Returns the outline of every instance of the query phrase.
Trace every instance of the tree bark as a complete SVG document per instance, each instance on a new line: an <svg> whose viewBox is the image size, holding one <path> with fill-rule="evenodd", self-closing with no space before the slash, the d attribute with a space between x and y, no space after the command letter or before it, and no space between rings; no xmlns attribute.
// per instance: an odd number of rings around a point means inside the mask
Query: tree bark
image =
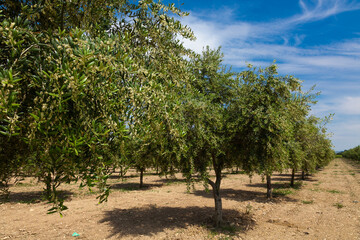
<svg viewBox="0 0 360 240"><path fill-rule="evenodd" d="M143 174L145 169L144 168L140 168L140 184L139 188L142 188L143 186Z"/></svg>
<svg viewBox="0 0 360 240"><path fill-rule="evenodd" d="M209 179L207 179L209 184L211 185L213 190L213 194L215 205L215 225L216 227L220 227L221 226L223 222L222 211L222 200L220 194L221 174L222 167L220 166L215 166L215 164L214 163L214 168L216 176L216 178L215 182L214 182Z"/></svg>
<svg viewBox="0 0 360 240"><path fill-rule="evenodd" d="M302 180L305 180L305 171L302 171Z"/></svg>
<svg viewBox="0 0 360 240"><path fill-rule="evenodd" d="M292 172L290 186L293 187L294 185L295 171L294 167L292 170Z"/></svg>
<svg viewBox="0 0 360 240"><path fill-rule="evenodd" d="M267 185L267 198L270 199L272 198L272 188L271 179L271 175L266 175Z"/></svg>
<svg viewBox="0 0 360 240"><path fill-rule="evenodd" d="M45 191L46 196L47 200L49 200L50 202L51 198L51 181L52 183L51 173L47 173L47 175L45 179L46 188Z"/></svg>
<svg viewBox="0 0 360 240"><path fill-rule="evenodd" d="M124 176L123 171L123 166L120 166L120 171L119 175L120 173L120 177L122 180Z"/></svg>

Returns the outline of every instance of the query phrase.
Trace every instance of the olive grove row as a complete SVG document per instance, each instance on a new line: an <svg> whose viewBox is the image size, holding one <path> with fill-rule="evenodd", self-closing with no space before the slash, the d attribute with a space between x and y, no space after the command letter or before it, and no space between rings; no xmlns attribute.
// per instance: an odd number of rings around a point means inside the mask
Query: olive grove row
<svg viewBox="0 0 360 240"><path fill-rule="evenodd" d="M346 150L343 151L338 153L340 157L343 157L351 159L360 161L360 145L358 146L357 146L353 148Z"/></svg>
<svg viewBox="0 0 360 240"><path fill-rule="evenodd" d="M334 156L325 126L327 119L322 120L310 115L311 105L315 103L316 93L302 91L302 82L292 76L279 75L275 64L265 68L249 66L247 70L236 72L224 65L221 49L204 48L203 54L197 54L183 46L179 39L183 38L194 39L193 32L178 19L187 15L172 4L168 6L153 0L130 1L126 0L67 1L61 0L43 1L3 0L0 10L0 178L2 191L6 192L10 180L23 175L37 176L45 185L46 196L54 205L50 213L66 209L56 190L60 184L80 180L84 186L98 186L103 193L99 196L100 202L106 200L110 189L106 181L114 168L136 167L142 174L147 168L156 167L162 175L180 170L190 182L194 176L199 176L213 188L216 214L216 226L222 223L222 210L220 190L222 170L227 167L238 166L248 174L264 174L268 185L267 197L271 197L271 176L275 171L300 170L309 173L329 162ZM209 179L209 168L215 171L215 179Z"/></svg>

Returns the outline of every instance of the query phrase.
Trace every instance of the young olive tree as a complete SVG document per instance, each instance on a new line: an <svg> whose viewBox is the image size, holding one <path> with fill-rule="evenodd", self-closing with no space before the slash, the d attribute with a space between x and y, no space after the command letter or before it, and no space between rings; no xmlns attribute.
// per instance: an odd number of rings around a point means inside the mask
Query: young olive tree
<svg viewBox="0 0 360 240"><path fill-rule="evenodd" d="M290 105L289 110L290 116L292 120L292 132L291 137L287 143L289 151L289 166L291 170L291 175L290 186L293 187L295 180L295 172L301 168L301 163L305 160L306 156L305 147L306 149L306 137L305 128L307 120L307 117L311 109L311 105L317 102L314 100L319 93L310 94L314 87L307 92L303 93L301 92L293 93L293 98Z"/></svg>
<svg viewBox="0 0 360 240"><path fill-rule="evenodd" d="M355 160L360 160L360 146L355 147L348 150L346 150L340 153L338 153L342 155L342 157L343 157Z"/></svg>
<svg viewBox="0 0 360 240"><path fill-rule="evenodd" d="M293 94L301 92L301 84L299 80L291 76L278 76L276 65L272 65L264 69L257 69L250 66L248 71L241 72L239 85L241 85L238 101L232 105L233 114L237 114L238 117L234 140L241 155L243 169L249 173L255 172L266 176L267 188L267 197L271 199L272 195L271 176L274 171L281 171L288 168L289 164L289 153L288 142L290 142L292 136L293 126L292 122L298 118L292 114L293 100Z"/></svg>
<svg viewBox="0 0 360 240"><path fill-rule="evenodd" d="M193 73L195 77L191 84L193 91L189 93L188 99L184 99L183 110L184 118L186 126L186 133L185 137L188 150L182 161L182 170L190 176L196 172L200 173L204 179L212 188L215 205L215 225L219 227L222 223L222 201L220 191L222 176L222 171L232 158L227 157L229 143L226 117L228 113L228 106L234 95L234 74L222 65L223 57L220 48L216 50L212 50L207 47L200 56L196 56L193 60ZM211 167L215 172L215 180L208 178L208 167Z"/></svg>
<svg viewBox="0 0 360 240"><path fill-rule="evenodd" d="M302 141L301 141L305 155L305 157L301 163L300 167L302 171L302 179L305 179L305 174L313 173L316 169L325 166L335 157L332 148L331 142L328 138L328 134L326 132L325 124L329 121L329 117L322 120L313 116L311 116L306 119L306 121L299 133L302 137Z"/></svg>

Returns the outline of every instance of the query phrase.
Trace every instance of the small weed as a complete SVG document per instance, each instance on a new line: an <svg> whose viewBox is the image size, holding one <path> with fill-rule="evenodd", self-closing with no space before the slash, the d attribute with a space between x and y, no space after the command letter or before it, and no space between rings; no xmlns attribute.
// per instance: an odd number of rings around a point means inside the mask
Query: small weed
<svg viewBox="0 0 360 240"><path fill-rule="evenodd" d="M299 182L295 182L294 185L293 187L292 185L292 188L297 190L301 188L303 184L301 181L297 181Z"/></svg>
<svg viewBox="0 0 360 240"><path fill-rule="evenodd" d="M340 191L336 190L329 190L326 192L337 194L342 193Z"/></svg>
<svg viewBox="0 0 360 240"><path fill-rule="evenodd" d="M333 165L336 166L338 166L338 164Z"/></svg>
<svg viewBox="0 0 360 240"><path fill-rule="evenodd" d="M313 200L308 201L304 200L301 202L304 204L312 204L313 202Z"/></svg>
<svg viewBox="0 0 360 240"><path fill-rule="evenodd" d="M250 202L246 205L245 214L250 215L252 212L253 207L251 206Z"/></svg>
<svg viewBox="0 0 360 240"><path fill-rule="evenodd" d="M350 173L350 175L355 176L355 173Z"/></svg>
<svg viewBox="0 0 360 240"><path fill-rule="evenodd" d="M289 189L274 189L273 194L279 196L285 196L293 193L293 191Z"/></svg>
<svg viewBox="0 0 360 240"><path fill-rule="evenodd" d="M310 189L310 191L318 192L322 191L318 188L313 188L315 189Z"/></svg>
<svg viewBox="0 0 360 240"><path fill-rule="evenodd" d="M345 206L343 204L338 202L337 204L336 202L333 206L337 207L339 209L343 208Z"/></svg>
<svg viewBox="0 0 360 240"><path fill-rule="evenodd" d="M318 186L322 183L320 182L312 184L315 186Z"/></svg>

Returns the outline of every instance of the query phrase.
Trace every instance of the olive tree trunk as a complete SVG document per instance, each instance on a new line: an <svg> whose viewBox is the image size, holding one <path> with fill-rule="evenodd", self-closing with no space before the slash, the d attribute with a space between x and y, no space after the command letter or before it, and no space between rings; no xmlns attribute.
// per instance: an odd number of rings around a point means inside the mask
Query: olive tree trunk
<svg viewBox="0 0 360 240"><path fill-rule="evenodd" d="M272 188L271 179L271 175L266 175L267 187L267 198L270 199L272 198Z"/></svg>
<svg viewBox="0 0 360 240"><path fill-rule="evenodd" d="M295 171L295 170L293 167L292 172L290 184L291 187L295 186L294 185Z"/></svg>
<svg viewBox="0 0 360 240"><path fill-rule="evenodd" d="M140 183L139 188L142 188L143 186L143 177L145 168L140 168Z"/></svg>
<svg viewBox="0 0 360 240"><path fill-rule="evenodd" d="M221 175L222 167L220 166L216 166L216 164L214 164L214 168L216 176L215 182L209 179L207 179L213 190L213 194L215 205L215 225L216 227L220 227L221 226L223 222L222 211L222 200L220 194Z"/></svg>

